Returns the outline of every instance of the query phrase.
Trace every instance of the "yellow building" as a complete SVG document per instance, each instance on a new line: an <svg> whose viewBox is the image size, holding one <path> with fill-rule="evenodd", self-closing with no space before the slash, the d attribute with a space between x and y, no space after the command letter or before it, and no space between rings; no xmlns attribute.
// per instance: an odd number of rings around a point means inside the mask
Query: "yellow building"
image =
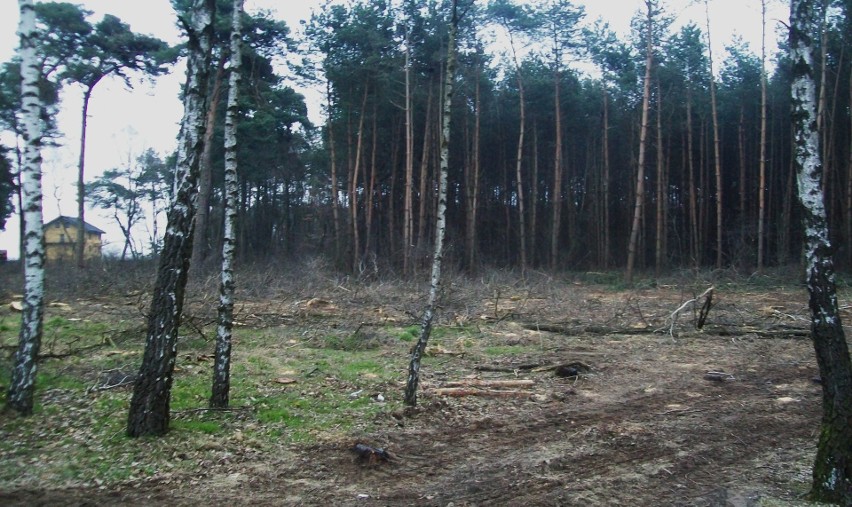
<svg viewBox="0 0 852 507"><path fill-rule="evenodd" d="M45 245L45 253L47 261L75 260L75 246L77 239L78 219L73 217L61 216L44 225ZM84 222L85 232L85 239L84 258L89 259L101 259L102 235L104 231L90 224Z"/></svg>

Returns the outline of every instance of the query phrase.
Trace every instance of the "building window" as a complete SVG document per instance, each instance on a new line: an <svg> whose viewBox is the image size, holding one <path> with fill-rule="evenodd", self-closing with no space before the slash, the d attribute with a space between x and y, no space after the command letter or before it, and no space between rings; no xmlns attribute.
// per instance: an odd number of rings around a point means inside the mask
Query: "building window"
<svg viewBox="0 0 852 507"><path fill-rule="evenodd" d="M64 234L60 234L60 243L65 243L65 236Z"/></svg>

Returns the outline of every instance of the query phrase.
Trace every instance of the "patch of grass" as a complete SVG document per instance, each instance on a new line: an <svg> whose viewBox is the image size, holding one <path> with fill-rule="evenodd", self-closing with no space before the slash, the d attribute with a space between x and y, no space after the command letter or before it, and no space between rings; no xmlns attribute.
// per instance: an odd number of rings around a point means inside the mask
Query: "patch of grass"
<svg viewBox="0 0 852 507"><path fill-rule="evenodd" d="M365 348L365 340L377 340L392 334L342 333L342 348L282 347L282 329L240 330L231 371L231 407L236 410L225 412L195 411L207 407L212 380L211 361L197 361L196 347L208 351L212 345L194 337L181 339L170 403L172 414L169 434L159 438L128 438L125 433L132 387L86 392L108 371L136 372L144 345L138 339L113 341L115 346L91 349L82 354L40 362L36 396L36 413L32 418L0 417L0 488L33 487L49 482L57 487L94 483L109 485L169 471L197 472L201 462L217 462L223 452L236 453L247 445L272 452L293 443L315 442L319 439L339 438L355 429L366 431L378 422L377 413L395 410L401 405L401 396L388 393L389 382L396 380L399 372L389 367L381 349ZM104 336L122 331L115 322L98 323L57 316L48 319L52 342L60 346L103 343ZM0 337L13 344L17 339L18 316L3 317L0 321ZM7 377L12 362L4 356L0 360L0 375ZM381 391L389 400L380 404L370 396ZM275 383L278 377L294 378L295 385ZM417 326L410 327L412 337L420 330ZM233 438L238 429L243 437ZM126 323L127 329L138 323ZM1 404L6 393L0 393Z"/></svg>
<svg viewBox="0 0 852 507"><path fill-rule="evenodd" d="M519 345L513 345L511 346L498 346L484 347L483 352L487 355L492 356L513 355L521 353L525 351L526 347Z"/></svg>
<svg viewBox="0 0 852 507"><path fill-rule="evenodd" d="M80 378L76 376L66 374L49 372L40 372L37 377L36 386L38 390L58 389L75 390L81 390L87 387L86 383Z"/></svg>
<svg viewBox="0 0 852 507"><path fill-rule="evenodd" d="M588 271L589 272L575 273L573 277L576 281L588 284L604 286L613 290L624 290L627 286L623 279L622 273L618 271L608 271L604 272Z"/></svg>
<svg viewBox="0 0 852 507"><path fill-rule="evenodd" d="M221 425L218 421L198 420L174 420L171 426L172 430L179 431L204 433L210 435L219 433L222 429Z"/></svg>
<svg viewBox="0 0 852 507"><path fill-rule="evenodd" d="M420 326L410 326L403 329L399 335L400 340L406 342L410 342L418 339L420 332Z"/></svg>
<svg viewBox="0 0 852 507"><path fill-rule="evenodd" d="M18 331L20 328L20 315L10 315L8 316L0 316L0 341L5 340L7 334L16 336Z"/></svg>
<svg viewBox="0 0 852 507"><path fill-rule="evenodd" d="M355 333L350 333L343 336L335 334L327 335L321 339L322 347L335 350L354 351L363 349L361 341Z"/></svg>

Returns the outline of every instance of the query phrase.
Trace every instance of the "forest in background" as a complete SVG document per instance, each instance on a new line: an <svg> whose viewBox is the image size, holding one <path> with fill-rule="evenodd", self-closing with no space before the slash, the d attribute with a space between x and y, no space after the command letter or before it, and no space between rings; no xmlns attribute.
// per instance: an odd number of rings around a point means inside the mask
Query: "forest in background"
<svg viewBox="0 0 852 507"><path fill-rule="evenodd" d="M454 96L447 210L447 261L472 273L482 266L563 269L620 269L626 265L638 189L641 194L635 256L637 270L732 266L749 271L799 260L802 239L792 160L790 105L790 66L785 47L775 56L737 41L728 46L721 68L711 70L707 39L714 19L674 30L664 2L649 2L649 11L637 14L630 37L623 39L567 0L527 4L476 2L459 31L459 71ZM244 260L325 254L340 269L359 272L389 269L402 273L424 272L430 257L437 194L439 114L447 25L442 1L356 1L346 5L328 5L305 23L305 38L296 40L286 25L265 12L247 15L239 125L239 167L238 257ZM851 66L848 52L850 2L825 2L818 46L819 131L823 143L824 191L838 267L852 266L852 250L844 247L852 236ZM224 154L222 148L228 52L228 2L220 2L210 88L210 130L202 170L193 263L200 264L221 252ZM87 182L86 202L111 210L129 232L147 209L164 209L169 191L169 161L150 151L134 163ZM304 99L282 76L284 72L326 85L326 124L311 125ZM45 90L76 82L66 70L69 50L52 60L53 73L45 73ZM82 26L44 15L39 20L46 33L73 33ZM3 127L16 130L14 93L3 94ZM643 86L650 86L645 148L641 149ZM505 56L492 53L492 31L510 42ZM14 92L14 61L4 67L3 89ZM155 252L159 241L156 233L149 240Z"/></svg>

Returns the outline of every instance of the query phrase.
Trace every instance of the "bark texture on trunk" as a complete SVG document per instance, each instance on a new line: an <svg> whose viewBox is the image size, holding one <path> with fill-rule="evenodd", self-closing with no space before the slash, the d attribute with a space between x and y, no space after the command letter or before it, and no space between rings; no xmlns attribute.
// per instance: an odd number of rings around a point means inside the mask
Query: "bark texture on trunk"
<svg viewBox="0 0 852 507"><path fill-rule="evenodd" d="M811 333L822 380L823 394L823 412L819 442L813 472L812 496L814 500L852 504L852 364L838 309L834 271L828 235L828 227L821 183L822 167L816 109L815 85L813 75L813 37L817 32L817 15L814 2L806 0L791 0L790 37L792 68L792 115L794 126L794 149L799 199L801 203L805 238L806 273L811 315Z"/></svg>
<svg viewBox="0 0 852 507"><path fill-rule="evenodd" d="M433 318L441 282L441 273L443 254L443 244L446 223L447 189L447 177L449 165L450 124L454 79L456 64L456 40L458 28L457 0L453 0L451 23L448 38L447 61L441 118L440 160L439 179L439 193L430 290L427 304L422 317L420 335L411 355L408 378L405 393L405 403L410 406L415 406L417 402L417 390L419 382L420 362L427 345L431 331Z"/></svg>
<svg viewBox="0 0 852 507"><path fill-rule="evenodd" d="M640 131L640 142L638 158L638 168L636 184L636 197L628 246L628 254L626 274L626 282L632 285L639 234L642 219L644 199L644 181L645 163L649 125L651 70L653 63L653 22L653 3L646 0L647 13L646 24L647 37L646 58L646 65L643 90L643 100Z"/></svg>
<svg viewBox="0 0 852 507"><path fill-rule="evenodd" d="M230 375L234 298L235 286L233 268L236 246L236 226L238 193L237 124L239 88L241 65L241 20L245 0L234 0L233 7L232 29L230 40L229 92L225 120L224 142L225 156L225 172L224 176L225 194L225 213L222 256L220 298L217 316L217 333L212 390L209 406L216 408L226 408L229 403Z"/></svg>
<svg viewBox="0 0 852 507"><path fill-rule="evenodd" d="M32 0L19 0L20 16L18 31L20 40L19 54L21 61L21 95L24 149L21 173L23 229L24 295L18 348L15 355L13 368L7 396L7 406L22 415L32 415L37 366L37 358L41 344L44 310L44 240L42 211L41 158L42 125L40 116L42 105L40 101L38 84L40 79L39 62L36 48L37 42L36 22L34 6Z"/></svg>
<svg viewBox="0 0 852 507"><path fill-rule="evenodd" d="M146 345L139 374L135 383L129 411L127 433L131 437L166 434L169 426L170 393L177 350L177 334L179 328L192 247L193 221L196 202L199 162L203 149L207 107L207 91L215 0L194 0L184 24L188 34L187 82L184 93L184 111L179 139L173 199L168 212L168 224L164 239L147 328Z"/></svg>
<svg viewBox="0 0 852 507"><path fill-rule="evenodd" d="M713 130L714 161L716 188L716 268L721 270L723 263L723 188L721 158L721 141L719 128L713 60L713 56L710 35L709 0L705 0L706 25L707 29L708 47L708 56L710 71L710 87L711 111Z"/></svg>
<svg viewBox="0 0 852 507"><path fill-rule="evenodd" d="M210 212L210 201L213 190L212 178L213 172L212 161L212 142L215 132L215 126L224 77L226 59L224 54L220 57L211 93L207 112L206 129L204 135L204 150L200 158L199 173L199 188L196 206L192 258L191 263L195 272L199 269L207 257L212 247L208 233Z"/></svg>
<svg viewBox="0 0 852 507"><path fill-rule="evenodd" d="M762 30L761 61L761 97L760 120L760 144L758 206L758 230L757 239L758 243L757 264L758 271L763 270L765 255L765 243L764 239L765 229L766 199L766 169L767 129L767 84L765 63L766 59L766 0L761 0Z"/></svg>

